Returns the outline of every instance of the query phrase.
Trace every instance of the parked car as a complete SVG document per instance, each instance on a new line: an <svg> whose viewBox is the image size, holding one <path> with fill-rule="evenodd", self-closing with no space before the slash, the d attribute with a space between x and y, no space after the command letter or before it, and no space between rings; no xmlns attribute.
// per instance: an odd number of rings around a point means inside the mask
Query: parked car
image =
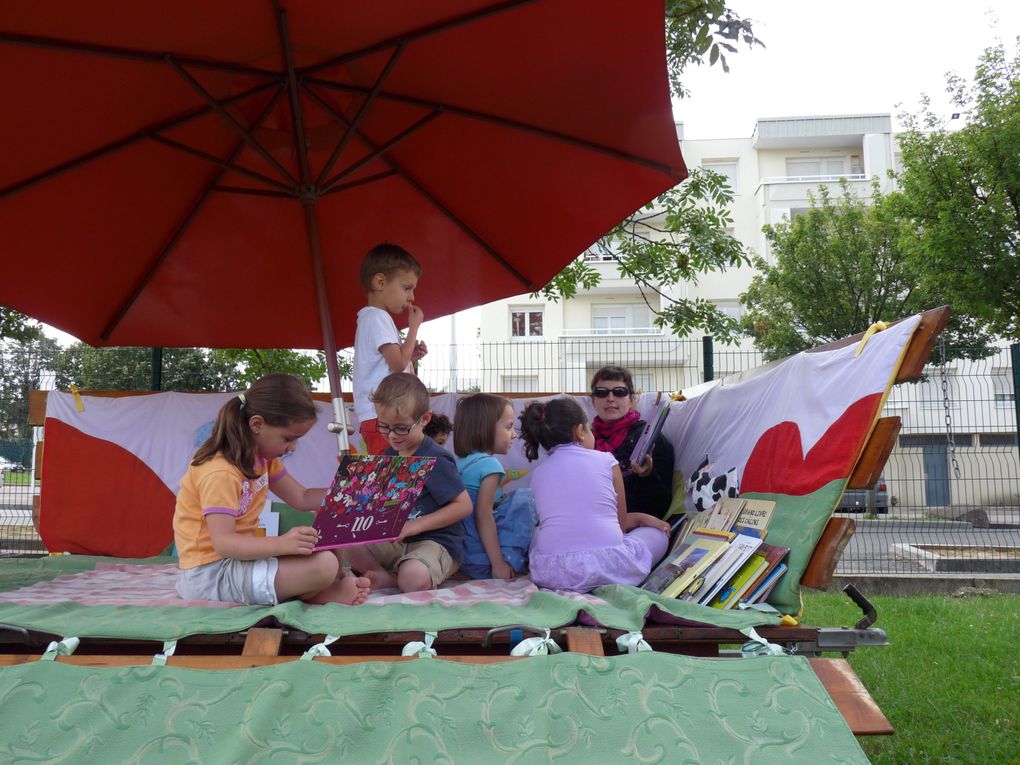
<svg viewBox="0 0 1020 765"><path fill-rule="evenodd" d="M6 472L15 471L24 470L23 466L19 463L14 462L6 458L0 457L0 486L4 486L5 482Z"/></svg>
<svg viewBox="0 0 1020 765"><path fill-rule="evenodd" d="M845 490L840 500L838 512L854 513L858 512L888 514L890 500L884 476L880 476L878 480L872 488L862 489L849 489Z"/></svg>

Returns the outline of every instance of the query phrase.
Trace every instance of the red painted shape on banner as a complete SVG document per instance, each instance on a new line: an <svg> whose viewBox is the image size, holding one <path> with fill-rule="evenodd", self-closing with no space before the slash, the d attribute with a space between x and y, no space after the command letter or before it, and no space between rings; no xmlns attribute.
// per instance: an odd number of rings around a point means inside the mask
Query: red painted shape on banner
<svg viewBox="0 0 1020 765"><path fill-rule="evenodd" d="M832 480L849 477L881 403L881 394L876 393L862 398L850 405L838 419L834 421L819 441L804 456L800 429L796 423L789 421L783 422L769 429L760 437L747 461L741 481L741 492L769 492L796 495L804 495L814 492Z"/></svg>
<svg viewBox="0 0 1020 765"><path fill-rule="evenodd" d="M161 553L173 539L172 520L176 496L140 458L114 443L87 435L60 420L46 418L41 501L40 534L48 551L123 557L145 557Z"/></svg>

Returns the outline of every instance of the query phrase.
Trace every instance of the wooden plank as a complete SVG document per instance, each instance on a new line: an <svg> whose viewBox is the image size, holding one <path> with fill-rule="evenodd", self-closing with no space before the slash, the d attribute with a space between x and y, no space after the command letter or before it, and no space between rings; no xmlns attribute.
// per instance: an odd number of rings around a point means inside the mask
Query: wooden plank
<svg viewBox="0 0 1020 765"><path fill-rule="evenodd" d="M48 391L29 390L29 402L28 421L31 426L44 426L47 396Z"/></svg>
<svg viewBox="0 0 1020 765"><path fill-rule="evenodd" d="M39 532L41 511L41 496L37 494L33 495L32 508L32 523L37 533Z"/></svg>
<svg viewBox="0 0 1020 765"><path fill-rule="evenodd" d="M596 629L585 627L570 627L563 630L567 640L567 651L582 653L597 656L605 656L604 652L601 633Z"/></svg>
<svg viewBox="0 0 1020 765"><path fill-rule="evenodd" d="M856 735L890 735L894 733L894 729L852 668L844 658L809 658L809 662L851 730Z"/></svg>
<svg viewBox="0 0 1020 765"><path fill-rule="evenodd" d="M835 568L843 551L855 531L855 524L852 519L844 517L830 517L814 550L800 581L802 586L825 591L831 583Z"/></svg>
<svg viewBox="0 0 1020 765"><path fill-rule="evenodd" d="M43 445L44 441L40 440L35 445L34 473L33 477L37 480L41 480L42 475Z"/></svg>
<svg viewBox="0 0 1020 765"><path fill-rule="evenodd" d="M854 489L871 489L879 479L898 437L902 423L900 417L885 417L877 420L875 427L869 437L847 484L847 488Z"/></svg>
<svg viewBox="0 0 1020 765"><path fill-rule="evenodd" d="M283 634L282 630L273 628L263 628L253 627L248 630L242 651L242 656L275 656L279 655Z"/></svg>
<svg viewBox="0 0 1020 765"><path fill-rule="evenodd" d="M951 315L951 310L948 305L925 312L922 316L921 321L912 338L901 363L895 382L901 383L920 379L923 370L931 355L939 336L944 329Z"/></svg>

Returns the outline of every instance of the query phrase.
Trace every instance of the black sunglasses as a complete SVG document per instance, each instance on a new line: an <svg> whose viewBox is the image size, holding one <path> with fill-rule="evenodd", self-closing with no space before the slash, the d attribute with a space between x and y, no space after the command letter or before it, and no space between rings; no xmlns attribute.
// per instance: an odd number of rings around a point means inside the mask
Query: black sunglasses
<svg viewBox="0 0 1020 765"><path fill-rule="evenodd" d="M591 391L594 398L606 398L611 394L618 398L626 397L631 395L631 390L624 386L614 387L615 388L596 387Z"/></svg>

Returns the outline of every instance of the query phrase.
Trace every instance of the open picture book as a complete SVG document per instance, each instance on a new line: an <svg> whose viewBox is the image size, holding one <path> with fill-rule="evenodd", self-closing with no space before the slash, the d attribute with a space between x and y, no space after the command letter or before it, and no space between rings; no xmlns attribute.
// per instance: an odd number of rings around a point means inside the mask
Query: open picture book
<svg viewBox="0 0 1020 765"><path fill-rule="evenodd" d="M315 550L321 550L353 545L375 543L397 539L416 502L435 463L434 457L413 457L362 455L344 455L313 523L319 537Z"/></svg>

